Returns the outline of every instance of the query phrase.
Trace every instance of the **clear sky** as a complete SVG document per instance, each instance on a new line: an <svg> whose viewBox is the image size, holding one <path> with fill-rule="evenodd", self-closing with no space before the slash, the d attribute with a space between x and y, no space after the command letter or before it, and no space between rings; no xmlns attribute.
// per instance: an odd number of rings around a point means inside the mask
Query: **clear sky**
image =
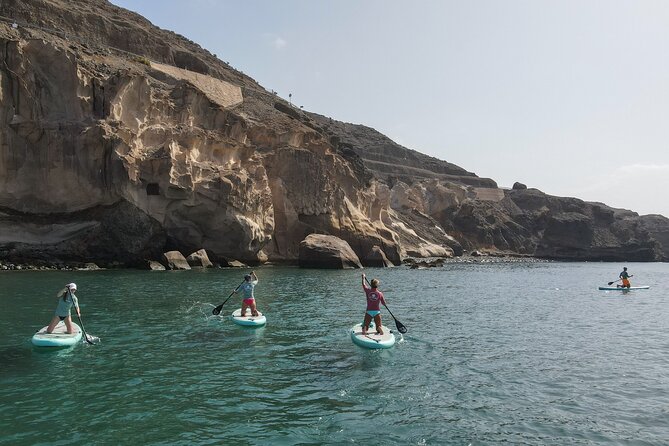
<svg viewBox="0 0 669 446"><path fill-rule="evenodd" d="M188 37L281 96L306 109L341 120L371 126L402 145L448 161L509 187L517 180L552 195L577 197L643 213L669 214L669 0L456 0L279 0L111 0L115 4L137 12L156 25Z"/></svg>

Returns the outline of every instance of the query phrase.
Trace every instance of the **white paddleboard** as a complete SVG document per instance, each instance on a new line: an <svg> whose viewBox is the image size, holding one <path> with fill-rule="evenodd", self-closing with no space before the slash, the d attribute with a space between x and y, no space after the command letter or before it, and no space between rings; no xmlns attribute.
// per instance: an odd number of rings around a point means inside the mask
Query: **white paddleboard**
<svg viewBox="0 0 669 446"><path fill-rule="evenodd" d="M258 310L258 316L251 316L251 311L248 307L244 317L241 317L241 307L232 313L231 317L234 323L244 326L254 326L258 327L266 324L266 317Z"/></svg>
<svg viewBox="0 0 669 446"><path fill-rule="evenodd" d="M615 290L620 291L639 290L644 289L648 289L651 287L649 286L638 286L634 287L634 286L628 288L626 287L615 287L605 286L601 286L597 289L602 290L612 291Z"/></svg>
<svg viewBox="0 0 669 446"><path fill-rule="evenodd" d="M82 332L80 327L76 323L72 323L74 331L75 332L70 334L66 333L67 328L66 327L64 321L60 321L54 329L52 333L47 333L47 325L34 334L31 340L33 345L43 347L65 347L74 345L81 341L82 337Z"/></svg>
<svg viewBox="0 0 669 446"><path fill-rule="evenodd" d="M359 346L371 349L380 349L392 347L395 343L395 336L388 327L382 326L384 334L382 335L377 334L374 324L372 322L366 335L362 335L362 324L355 325L350 331L351 338L354 343Z"/></svg>

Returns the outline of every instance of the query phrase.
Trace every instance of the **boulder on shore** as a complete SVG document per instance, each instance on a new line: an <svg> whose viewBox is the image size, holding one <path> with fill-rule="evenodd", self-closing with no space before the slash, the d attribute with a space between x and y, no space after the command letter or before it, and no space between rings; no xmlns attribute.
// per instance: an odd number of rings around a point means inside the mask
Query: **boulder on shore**
<svg viewBox="0 0 669 446"><path fill-rule="evenodd" d="M299 245L299 267L316 268L344 269L353 268L362 268L362 264L353 250L347 242L335 236L319 234L309 234Z"/></svg>
<svg viewBox="0 0 669 446"><path fill-rule="evenodd" d="M157 261L153 260L148 260L146 263L146 269L154 271L163 271L166 269L164 265Z"/></svg>
<svg viewBox="0 0 669 446"><path fill-rule="evenodd" d="M208 268L213 267L213 263L210 260L205 249L201 249L195 252L194 252L187 257L187 262L191 267L204 268Z"/></svg>
<svg viewBox="0 0 669 446"><path fill-rule="evenodd" d="M179 251L171 251L163 253L163 265L167 268L173 270L190 270L191 268L186 259Z"/></svg>

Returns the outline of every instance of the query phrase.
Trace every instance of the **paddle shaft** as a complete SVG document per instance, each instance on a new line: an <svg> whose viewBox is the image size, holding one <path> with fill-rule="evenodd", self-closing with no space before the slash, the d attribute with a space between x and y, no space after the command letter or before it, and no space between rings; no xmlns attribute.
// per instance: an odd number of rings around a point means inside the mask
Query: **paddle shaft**
<svg viewBox="0 0 669 446"><path fill-rule="evenodd" d="M232 296L246 280L244 280L233 290L223 303L216 307L212 310L212 314L217 315L219 315L223 306Z"/></svg>
<svg viewBox="0 0 669 446"><path fill-rule="evenodd" d="M77 304L76 310L77 316L77 317L83 333L85 341L90 344L93 345L95 344L89 339L89 337L86 332L80 315L80 311ZM68 287L67 292L70 296L70 300L72 297L71 291Z"/></svg>

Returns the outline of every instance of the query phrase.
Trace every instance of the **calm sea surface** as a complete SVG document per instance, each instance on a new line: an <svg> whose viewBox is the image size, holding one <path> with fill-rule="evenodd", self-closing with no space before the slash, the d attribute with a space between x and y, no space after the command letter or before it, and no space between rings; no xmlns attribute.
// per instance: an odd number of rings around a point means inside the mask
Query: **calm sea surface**
<svg viewBox="0 0 669 446"><path fill-rule="evenodd" d="M669 443L669 264L627 263L635 285L651 285L651 289L626 293L597 291L597 286L616 279L623 265L606 263L503 263L499 264L451 264L433 270L367 269L368 277L379 277L392 313L408 327L408 334L390 350L368 351L352 344L347 330L362 319L365 298L360 288L360 271L330 271L272 267L258 268L257 302L269 320L266 327L257 329L235 326L229 319L211 316L211 311L239 284L247 270L214 270L179 272L118 271L46 272L0 272L0 444L17 445L99 445L312 444L461 445L532 444L568 445L589 444L659 445ZM76 281L86 330L102 339L100 345L82 345L59 351L41 351L30 346L31 334L48 323L56 305L55 293L67 282ZM226 316L239 305L233 298L222 309ZM384 322L394 328L393 321L384 309Z"/></svg>

